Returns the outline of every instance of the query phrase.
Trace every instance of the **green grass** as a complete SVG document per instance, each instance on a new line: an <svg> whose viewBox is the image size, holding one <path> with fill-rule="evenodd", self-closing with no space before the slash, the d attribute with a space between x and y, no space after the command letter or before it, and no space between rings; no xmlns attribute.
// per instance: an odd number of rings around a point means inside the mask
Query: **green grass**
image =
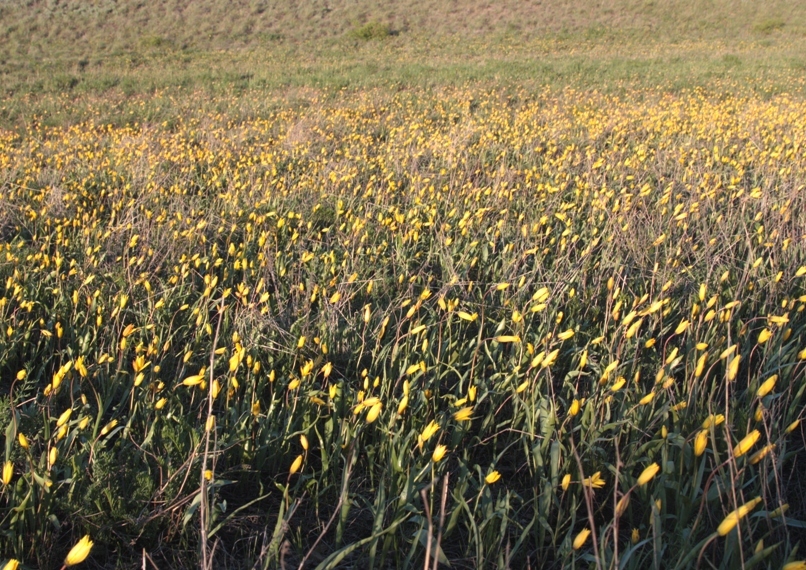
<svg viewBox="0 0 806 570"><path fill-rule="evenodd" d="M123 55L100 55L86 59L33 61L5 68L3 87L6 94L0 102L0 125L16 128L37 116L50 124L81 121L87 105L59 106L54 101L67 96L79 102L97 100L92 113L100 113L113 122L136 120L154 121L170 119L172 112L168 97L181 98L197 90L213 95L265 93L270 99L313 88L326 98L342 90L434 88L493 85L511 88L523 88L536 93L546 88L560 89L567 86L616 93L649 86L673 92L700 87L718 93L728 83L731 90L768 96L780 92L801 93L806 65L806 40L771 39L746 44L712 40L670 44L657 41L637 41L629 37L582 39L573 36L523 41L514 36L501 36L456 43L444 37L418 41L400 35L380 42L343 40L332 42L219 51L187 51L158 48L142 49ZM160 99L168 104L154 107Z"/></svg>
<svg viewBox="0 0 806 570"><path fill-rule="evenodd" d="M516 83L534 87L572 85L612 90L631 85L682 88L734 79L749 85L761 79L761 89L800 89L789 80L806 70L806 2L771 1L759 4L732 0L675 0L668 2L613 0L594 4L565 1L481 3L468 1L388 3L334 1L293 4L278 1L226 2L217 1L140 3L128 0L113 3L21 1L15 0L0 5L0 64L1 92L15 96L71 92L77 94L116 91L131 95L163 88L265 90L310 87L332 90L347 88L456 85L468 82Z"/></svg>

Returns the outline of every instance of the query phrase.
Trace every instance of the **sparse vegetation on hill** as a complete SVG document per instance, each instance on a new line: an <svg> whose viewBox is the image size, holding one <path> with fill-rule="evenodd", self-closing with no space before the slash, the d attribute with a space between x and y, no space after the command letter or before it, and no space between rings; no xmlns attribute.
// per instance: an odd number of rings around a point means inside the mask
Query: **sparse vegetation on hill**
<svg viewBox="0 0 806 570"><path fill-rule="evenodd" d="M0 112L0 122L29 107L25 94L121 92L130 95L162 89L280 89L309 87L325 89L446 85L485 82L622 89L637 85L677 89L727 80L750 89L798 88L789 80L806 70L806 0L763 2L680 0L665 2L618 0L595 2L546 1L481 3L468 1L375 3L338 0L326 2L150 2L57 2L8 0L0 5L0 91L17 99Z"/></svg>

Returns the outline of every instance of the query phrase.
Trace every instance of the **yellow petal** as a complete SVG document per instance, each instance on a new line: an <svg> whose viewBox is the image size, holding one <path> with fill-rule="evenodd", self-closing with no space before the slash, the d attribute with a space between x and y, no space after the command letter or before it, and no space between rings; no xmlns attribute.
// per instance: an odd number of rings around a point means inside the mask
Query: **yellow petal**
<svg viewBox="0 0 806 570"><path fill-rule="evenodd" d="M298 455L295 459L292 464L289 471L290 475L292 475L299 471L302 465L303 461L303 455Z"/></svg>
<svg viewBox="0 0 806 570"><path fill-rule="evenodd" d="M485 477L485 482L488 484L492 484L496 482L501 478L500 473L496 470L495 470L491 472Z"/></svg>
<svg viewBox="0 0 806 570"><path fill-rule="evenodd" d="M573 549L576 550L580 549L586 542L590 534L590 530L586 528L579 532L575 538L573 542Z"/></svg>
<svg viewBox="0 0 806 570"><path fill-rule="evenodd" d="M646 467L643 471L639 477L636 484L640 487L648 483L660 471L660 467L657 463L653 463Z"/></svg>
<svg viewBox="0 0 806 570"><path fill-rule="evenodd" d="M749 433L741 440L737 444L734 448L734 456L738 458L743 455L753 447L760 437L760 434L759 430L754 430Z"/></svg>
<svg viewBox="0 0 806 570"><path fill-rule="evenodd" d="M77 544L73 546L64 560L64 565L68 567L79 564L87 558L93 546L93 541L91 541L89 535L85 535Z"/></svg>

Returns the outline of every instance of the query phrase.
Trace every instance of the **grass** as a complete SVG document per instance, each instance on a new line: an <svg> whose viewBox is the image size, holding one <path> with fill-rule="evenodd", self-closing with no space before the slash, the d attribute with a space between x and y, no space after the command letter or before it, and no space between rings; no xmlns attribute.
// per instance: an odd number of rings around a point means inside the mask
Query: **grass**
<svg viewBox="0 0 806 570"><path fill-rule="evenodd" d="M70 557L97 568L437 568L675 568L802 567L804 442L801 422L806 384L806 307L804 13L799 3L734 1L472 2L183 3L138 4L127 0L114 3L6 2L0 11L0 336L0 421L5 443L0 488L0 554L31 568L59 567L82 535L95 544Z"/></svg>
<svg viewBox="0 0 806 570"><path fill-rule="evenodd" d="M731 89L764 97L783 92L803 93L802 71L806 66L802 41L743 44L708 41L671 45L655 42L637 42L629 38L581 40L556 37L519 43L503 38L489 38L459 45L437 38L415 44L402 35L383 42L344 42L301 46L285 45L269 49L258 48L220 52L140 51L125 55L99 57L85 66L60 60L32 63L7 72L5 79L6 96L0 105L0 123L14 129L35 117L53 124L81 121L89 117L80 113L91 108L85 102L94 100L93 114L108 108L107 121L169 121L175 113L172 102L200 90L212 96L245 94L245 100L262 93L271 99L314 89L327 98L343 89L351 91L458 88L469 85L496 85L510 89L523 88L535 93L547 88L560 89L567 86L617 93L650 86L674 93L699 87L717 93L728 83ZM64 105L65 94L84 104ZM152 104L162 100L157 109Z"/></svg>
<svg viewBox="0 0 806 570"><path fill-rule="evenodd" d="M380 3L363 0L335 0L294 3L272 0L223 2L219 0L173 0L150 5L135 1L54 3L41 0L30 2L14 0L2 4L4 28L0 33L5 52L27 59L35 57L90 56L154 45L205 50L293 42L323 41L341 38L364 25L376 23L408 37L478 37L508 33L534 38L555 34L600 36L612 33L626 33L638 39L658 38L665 42L698 39L736 39L743 42L771 32L801 37L806 29L803 1L772 0L764 3L750 3L737 0L671 0L664 2L640 0L607 0L591 4L563 0L540 2L506 1L480 4L469 0Z"/></svg>

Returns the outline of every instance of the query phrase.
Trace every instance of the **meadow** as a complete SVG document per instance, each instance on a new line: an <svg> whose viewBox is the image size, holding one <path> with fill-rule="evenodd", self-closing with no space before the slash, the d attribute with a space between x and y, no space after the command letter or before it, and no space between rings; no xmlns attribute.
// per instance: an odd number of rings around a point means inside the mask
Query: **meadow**
<svg viewBox="0 0 806 570"><path fill-rule="evenodd" d="M457 46L445 35L413 43L397 18L387 30L347 22L333 32L348 38L309 44L271 37L278 44L218 52L214 43L185 49L135 33L97 61L51 31L26 47L64 46L52 61L22 53L24 25L6 27L0 122L0 424L5 442L0 487L0 563L19 568L557 568L805 568L806 480L803 419L806 382L806 104L799 22L746 13L749 29L725 28L735 41L658 18L653 2L638 10L667 36L685 35L686 43L624 34L612 20L588 17L583 27L514 42L512 24ZM99 34L85 48L97 54L108 37ZM283 24L277 4L262 9Z"/></svg>

